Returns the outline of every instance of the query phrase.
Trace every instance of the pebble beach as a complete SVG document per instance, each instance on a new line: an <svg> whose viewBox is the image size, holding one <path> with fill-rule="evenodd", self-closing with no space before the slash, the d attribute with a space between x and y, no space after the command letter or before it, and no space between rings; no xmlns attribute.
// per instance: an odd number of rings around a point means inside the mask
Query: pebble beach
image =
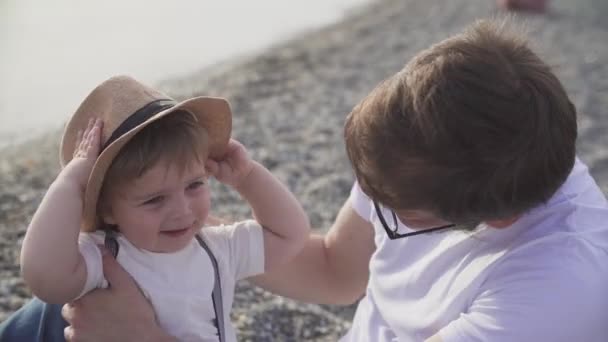
<svg viewBox="0 0 608 342"><path fill-rule="evenodd" d="M476 19L502 17L507 14L497 9L494 1L468 0L378 0L353 11L341 21L275 45L261 53L225 61L179 78L168 78L155 86L178 100L200 95L220 96L229 99L233 112L233 136L247 146L253 158L267 167L283 181L303 204L315 229L321 232L329 227L350 190L354 178L349 166L342 139L343 122L352 107L379 82L399 70L418 51L461 30ZM603 0L570 1L554 0L545 14L508 14L528 31L533 49L550 64L566 88L579 113L578 155L588 166L604 193L608 194L608 25L601 22L599 13L608 14L608 4ZM59 171L58 151L61 132L50 131L29 141L0 149L0 323L31 297L19 274L19 251L26 228L45 191ZM355 306L339 307L301 303L269 293L246 282L238 284L232 316L240 341L335 341L349 329ZM244 218L250 212L234 191L213 182L212 187L213 212L218 216L234 219Z"/></svg>

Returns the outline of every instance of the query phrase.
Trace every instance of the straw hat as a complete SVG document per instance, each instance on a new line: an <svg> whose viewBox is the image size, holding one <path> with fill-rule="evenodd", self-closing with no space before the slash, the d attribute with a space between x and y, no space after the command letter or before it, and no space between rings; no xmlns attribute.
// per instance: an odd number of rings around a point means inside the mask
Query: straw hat
<svg viewBox="0 0 608 342"><path fill-rule="evenodd" d="M84 131L90 118L99 118L104 122L101 134L101 152L94 165L86 186L84 198L83 220L81 230L93 232L96 228L96 212L97 202L106 171L119 151L134 135L150 123L178 110L183 110L191 113L208 133L208 156L213 157L221 157L225 152L231 133L232 114L228 103L225 99L209 97L197 97L178 102L166 95L146 86L127 76L116 76L107 80L95 88L81 104L67 124L62 138L60 150L60 160L62 168L72 159L79 129Z"/></svg>

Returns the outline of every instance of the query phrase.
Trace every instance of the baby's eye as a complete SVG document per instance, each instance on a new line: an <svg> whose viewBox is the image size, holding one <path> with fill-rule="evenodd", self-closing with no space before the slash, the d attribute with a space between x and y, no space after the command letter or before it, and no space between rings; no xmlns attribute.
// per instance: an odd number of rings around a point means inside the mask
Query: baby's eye
<svg viewBox="0 0 608 342"><path fill-rule="evenodd" d="M163 200L164 202L164 196L156 196L143 202L144 205L152 205L162 203Z"/></svg>
<svg viewBox="0 0 608 342"><path fill-rule="evenodd" d="M187 188L189 190L195 190L205 185L206 184L202 181L197 181L190 183Z"/></svg>

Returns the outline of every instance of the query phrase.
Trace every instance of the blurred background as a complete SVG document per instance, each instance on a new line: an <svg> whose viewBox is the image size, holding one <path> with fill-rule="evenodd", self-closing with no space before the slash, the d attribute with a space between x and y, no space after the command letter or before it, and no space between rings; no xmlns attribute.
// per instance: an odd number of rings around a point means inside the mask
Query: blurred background
<svg viewBox="0 0 608 342"><path fill-rule="evenodd" d="M319 0L297 1L265 0L252 1L236 0L176 0L172 1L120 0L93 1L60 0L49 2L30 0L0 0L0 148L19 142L52 128L59 128L90 90L103 79L119 73L129 73L144 82L152 84L168 77L188 73L228 58L251 54L307 31L339 20L351 10L371 1L369 0ZM608 25L603 19L608 13L608 0L556 0L547 2L554 12L565 11L577 13L599 25ZM498 4L510 0L497 0Z"/></svg>
<svg viewBox="0 0 608 342"><path fill-rule="evenodd" d="M50 2L33 0L0 0L0 147L22 141L50 128L61 127L89 91L103 80L115 74L127 73L148 84L153 84L164 78L190 72L225 59L255 52L300 33L338 20L351 9L363 4L368 0L318 0L296 1L268 0L175 0L171 1L125 0L59 0Z"/></svg>

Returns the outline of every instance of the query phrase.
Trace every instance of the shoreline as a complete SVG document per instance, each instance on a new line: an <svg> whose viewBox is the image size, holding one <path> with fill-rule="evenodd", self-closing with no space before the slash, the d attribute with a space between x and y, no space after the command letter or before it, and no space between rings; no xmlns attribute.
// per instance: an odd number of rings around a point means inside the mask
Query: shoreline
<svg viewBox="0 0 608 342"><path fill-rule="evenodd" d="M159 88L178 99L207 94L229 98L234 114L233 135L248 147L253 158L266 166L291 189L309 214L312 225L322 231L331 224L343 200L348 196L353 179L342 141L343 120L352 107L380 81L400 69L405 62L419 50L458 31L477 18L489 18L498 15L493 2L462 0L445 1L385 0L365 6L341 21L275 45L259 54L212 65L192 74L170 78L158 84ZM588 165L604 193L608 192L608 122L605 118L608 105L608 47L600 37L607 37L607 29L596 26L585 26L575 14L556 7L546 15L522 15L530 30L532 46L553 65L579 111L579 131L578 154ZM0 252L0 321L26 301L29 295L20 278L17 264L21 240L29 220L46 189L58 170L58 130L0 151ZM341 307L304 304L274 295L243 282L237 288L232 316L240 341L334 341L348 330L355 306ZM236 194L212 182L213 212L221 216L239 218L249 213Z"/></svg>

